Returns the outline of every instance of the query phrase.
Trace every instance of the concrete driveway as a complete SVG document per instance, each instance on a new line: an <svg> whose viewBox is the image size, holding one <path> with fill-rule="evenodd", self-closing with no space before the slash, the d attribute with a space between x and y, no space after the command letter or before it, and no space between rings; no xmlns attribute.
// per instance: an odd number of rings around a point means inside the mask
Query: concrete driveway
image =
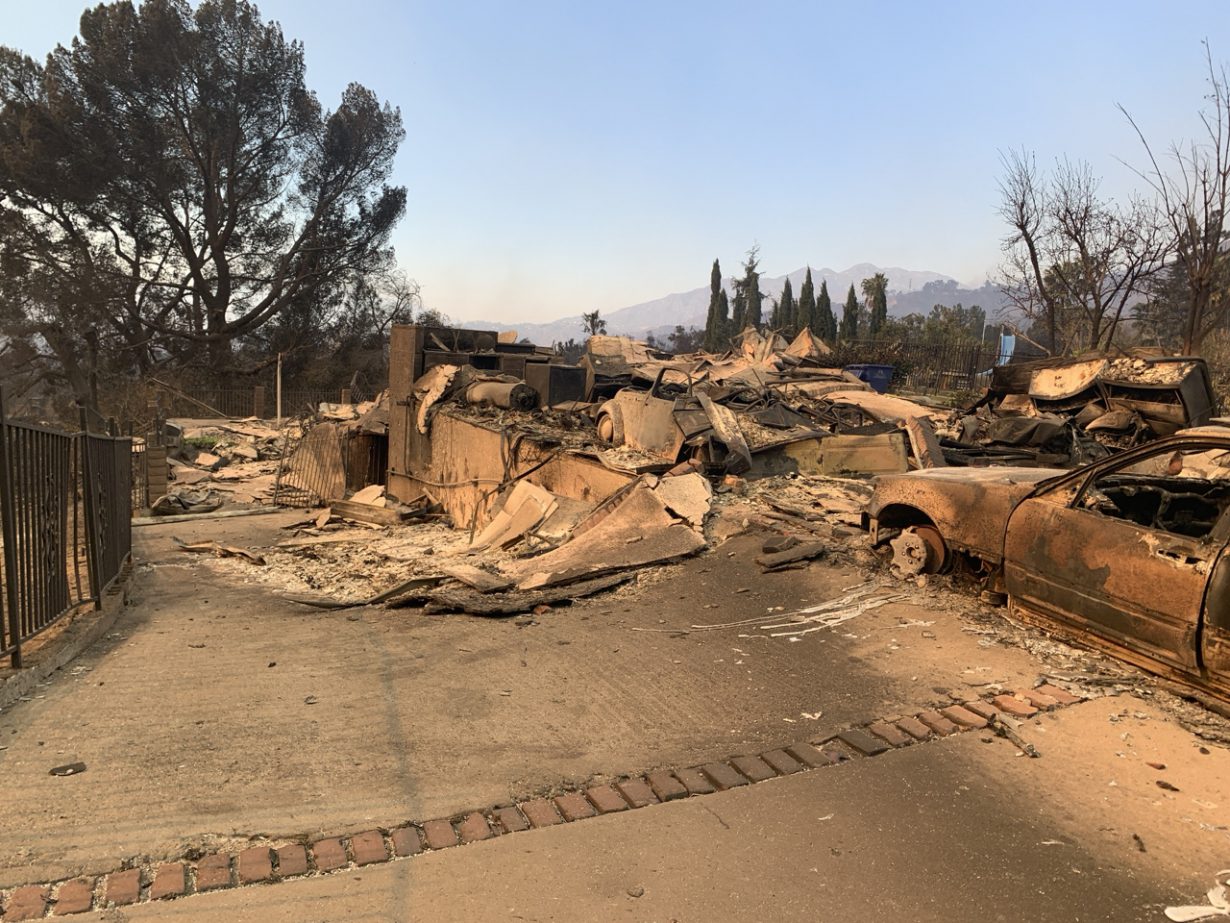
<svg viewBox="0 0 1230 923"><path fill-rule="evenodd" d="M421 615L415 610L318 611L284 601L234 568L175 550L170 536L260 546L274 543L292 513L140 528L131 606L102 643L0 718L0 769L6 801L0 816L0 888L107 874L123 867L154 869L159 862L241 850L255 843L301 842L447 817L663 767L689 766L772 748L983 694L990 688L1031 689L1048 666L1020 648L991 643L969 623L967 599L934 589L793 641L743 627L697 632L689 626L741 620L836 598L869 578L854 567L821 566L762 577L752 562L760 540L741 536L684 565L645 575L642 584L553 611L533 621ZM1205 747L1149 706L1122 697L1075 705L1033 724L1042 759L1025 760L1006 742L976 732L786 779L347 872L125 909L129 916L219 914L238 919L411 919L411 906L448 918L597 919L814 918L824 907L881 919L1157 919L1161 903L1200 895L1229 853L1225 750ZM1149 761L1186 777L1176 793L1156 787ZM81 760L88 770L65 779L48 775L51 766ZM1134 797L1108 817L1105 797L1128 791ZM1136 746L1146 734L1158 736L1154 759Z"/></svg>

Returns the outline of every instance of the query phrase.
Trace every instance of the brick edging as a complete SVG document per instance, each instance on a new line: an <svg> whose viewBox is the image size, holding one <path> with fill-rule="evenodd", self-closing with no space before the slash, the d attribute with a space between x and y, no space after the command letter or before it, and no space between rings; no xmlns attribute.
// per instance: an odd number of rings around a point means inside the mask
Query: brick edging
<svg viewBox="0 0 1230 923"><path fill-rule="evenodd" d="M740 755L687 768L662 769L547 796L532 798L448 817L314 840L251 846L236 853L218 852L197 859L139 865L131 861L104 875L16 887L3 893L3 922L59 916L359 868L521 832L723 791L810 770L873 757L898 749L987 727L996 717L1026 718L1085 700L1055 685L1043 684L1029 691L971 700L902 717L876 720L823 738L790 744L754 755Z"/></svg>

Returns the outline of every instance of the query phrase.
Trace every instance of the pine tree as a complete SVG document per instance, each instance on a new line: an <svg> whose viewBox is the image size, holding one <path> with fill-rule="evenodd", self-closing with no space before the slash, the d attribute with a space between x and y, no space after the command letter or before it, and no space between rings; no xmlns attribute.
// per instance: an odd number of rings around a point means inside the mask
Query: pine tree
<svg viewBox="0 0 1230 923"><path fill-rule="evenodd" d="M821 289L817 300L816 315L816 327L815 331L828 345L835 345L837 337L837 323L835 315L832 309L831 299L827 289L827 281L822 279Z"/></svg>
<svg viewBox="0 0 1230 923"><path fill-rule="evenodd" d="M738 335L744 327L746 322L746 300L744 290L744 281L739 279L736 283L736 289L733 308L733 314L731 328L732 335Z"/></svg>
<svg viewBox="0 0 1230 923"><path fill-rule="evenodd" d="M784 329L792 333L797 332L797 311L790 278L786 277L780 300L777 305L775 313L779 319L772 326L776 329Z"/></svg>
<svg viewBox="0 0 1230 923"><path fill-rule="evenodd" d="M844 307L841 321L840 336L843 343L856 339L858 331L859 315L859 306L854 285L851 284Z"/></svg>
<svg viewBox="0 0 1230 923"><path fill-rule="evenodd" d="M752 247L748 252L747 259L743 267L745 272L741 292L743 299L743 326L751 326L758 329L763 325L762 310L763 293L759 290L758 253L758 245Z"/></svg>
<svg viewBox="0 0 1230 923"><path fill-rule="evenodd" d="M816 310L817 308L810 266L808 266L798 302L796 308L795 329L800 332L804 329L814 328L817 318Z"/></svg>
<svg viewBox="0 0 1230 923"><path fill-rule="evenodd" d="M884 326L887 320L887 306L886 293L888 281L886 276L882 273L876 273L873 277L862 280L861 284L868 312L868 333L871 338L876 338Z"/></svg>

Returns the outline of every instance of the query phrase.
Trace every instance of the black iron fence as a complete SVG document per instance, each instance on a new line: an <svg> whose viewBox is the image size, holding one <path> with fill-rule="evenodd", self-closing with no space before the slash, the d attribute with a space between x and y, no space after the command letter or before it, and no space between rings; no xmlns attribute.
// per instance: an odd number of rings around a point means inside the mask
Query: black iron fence
<svg viewBox="0 0 1230 923"><path fill-rule="evenodd" d="M137 437L132 440L131 453L131 509L134 513L149 506L151 502L149 491L149 456L147 439L141 437Z"/></svg>
<svg viewBox="0 0 1230 923"><path fill-rule="evenodd" d="M132 438L82 434L85 463L83 467L86 516L90 528L87 533L91 565L91 590L94 598L99 599L111 582L118 578L131 553Z"/></svg>
<svg viewBox="0 0 1230 923"><path fill-rule="evenodd" d="M892 366L891 389L930 393L967 391L986 386L990 372L1000 359L998 344L971 343L958 341L909 343L874 341L853 341L840 344L835 352L836 364L841 366L856 365Z"/></svg>
<svg viewBox="0 0 1230 923"><path fill-rule="evenodd" d="M154 381L158 394L158 401L162 417L199 418L244 418L248 417L273 418L277 413L277 396L275 387L261 385L239 388L196 387L185 385L180 389ZM314 413L321 403L339 403L346 397L355 402L373 399L374 395L365 390L342 388L306 388L283 388L281 406L283 416L292 417L309 411Z"/></svg>
<svg viewBox="0 0 1230 923"><path fill-rule="evenodd" d="M3 545L3 569L0 573L0 655L9 655L15 668L21 665L21 646L73 609L87 603L99 604L106 589L119 577L131 554L132 439L81 433L72 434L30 424L8 421L0 407L0 535Z"/></svg>

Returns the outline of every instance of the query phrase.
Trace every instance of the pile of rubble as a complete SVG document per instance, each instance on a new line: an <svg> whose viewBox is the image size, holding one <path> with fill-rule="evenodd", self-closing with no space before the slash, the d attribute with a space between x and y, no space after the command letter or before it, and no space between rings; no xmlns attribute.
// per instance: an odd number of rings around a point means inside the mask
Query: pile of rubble
<svg viewBox="0 0 1230 923"><path fill-rule="evenodd" d="M424 606L426 611L502 615L557 604L623 585L641 572L680 560L755 524L780 535L759 560L764 571L800 566L827 555L871 565L876 559L862 525L872 475L935 467L1013 462L1064 465L1208 418L1207 377L1201 361L1133 357L1030 364L995 370L987 395L969 410L957 412L878 392L854 375L831 367L828 347L805 330L792 342L748 328L730 353L667 355L624 337L592 336L580 364L585 387L572 383L551 401L549 365L537 357L539 387L501 369L531 362L477 331L456 331L447 352L439 339L411 327L415 353L390 355L392 391L366 407L323 406L318 419L280 460L269 438L246 463L221 438L213 447L230 452L230 467L261 463L274 500L291 488L324 509L268 554L266 577L306 604L327 607L371 604ZM388 488L356 483L355 439L386 439ZM1110 426L1124 413L1131 415L1130 432ZM490 351L466 354L458 344L471 341ZM210 469L207 456L190 463L196 472ZM258 434L230 428L227 432L257 440ZM399 368L425 370L411 378Z"/></svg>
<svg viewBox="0 0 1230 923"><path fill-rule="evenodd" d="M763 476L792 472L837 475L845 473L873 474L931 465L942 459L931 425L947 416L944 411L876 392L853 374L826 366L827 347L805 330L791 344L774 335L763 336L750 327L741 337L739 350L721 355L700 354L667 356L625 337L592 336L580 365L586 370L585 399L541 408L535 391L514 377L464 366L436 365L413 384L414 426L419 436L430 436L433 417L445 406L453 417L497 425L571 452L587 455L613 469L630 473L663 472L688 459L703 473Z"/></svg>
<svg viewBox="0 0 1230 923"><path fill-rule="evenodd" d="M277 474L287 439L298 424L293 421L281 429L251 417L243 420L202 420L172 419L165 424L165 439L167 444L168 488L165 495L151 498L151 510L156 515L211 512L226 505L238 507L274 504Z"/></svg>
<svg viewBox="0 0 1230 923"><path fill-rule="evenodd" d="M985 463L1071 467L1209 422L1217 404L1205 362L1199 358L1162 356L1139 350L1123 357L1096 356L1072 360L1047 360L996 367L985 396L967 410L952 415L938 429L946 455L978 459Z"/></svg>
<svg viewBox="0 0 1230 923"><path fill-rule="evenodd" d="M169 419L164 425L164 441L167 447L168 481L166 495L150 498L153 515L204 513L220 509L283 505L303 499L342 498L347 488L346 461L341 454L346 439L360 434L386 440L388 425L388 392L371 401L354 404L321 404L312 417L288 418L280 423L254 418L223 420ZM324 465L311 451L299 453L306 439L314 439L336 448ZM383 481L383 470L356 472L357 477Z"/></svg>

